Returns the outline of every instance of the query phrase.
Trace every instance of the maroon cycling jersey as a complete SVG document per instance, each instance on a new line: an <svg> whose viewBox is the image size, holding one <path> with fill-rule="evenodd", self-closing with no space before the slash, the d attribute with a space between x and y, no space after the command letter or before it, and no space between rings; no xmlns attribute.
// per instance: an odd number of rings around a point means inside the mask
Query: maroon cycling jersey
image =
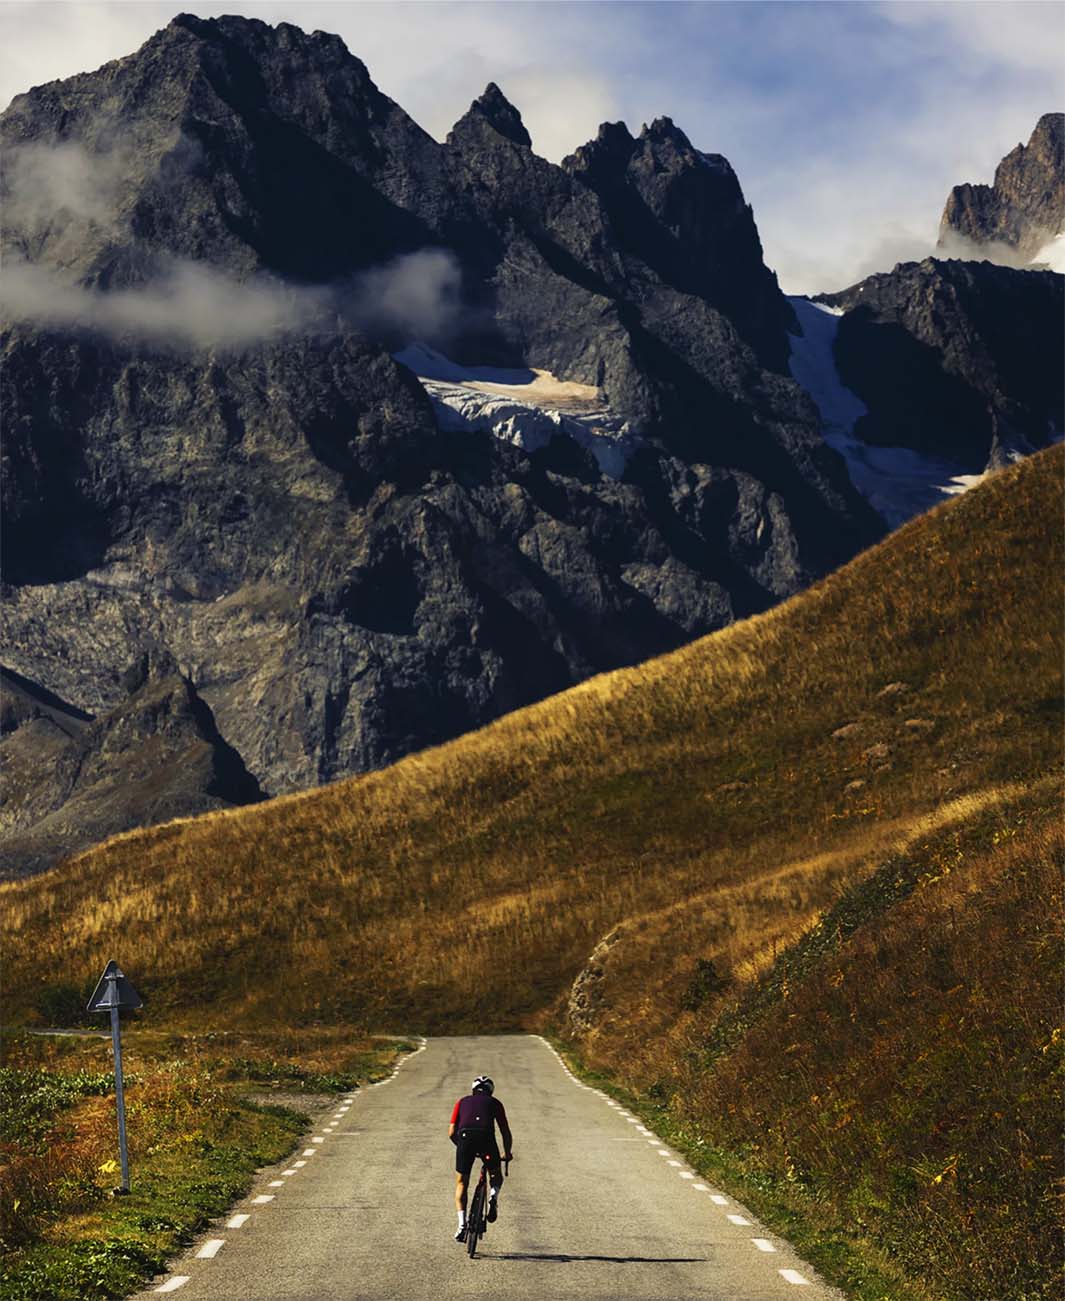
<svg viewBox="0 0 1065 1301"><path fill-rule="evenodd" d="M494 1123L498 1123L502 1132L506 1133L507 1125L506 1114L502 1102L489 1094L479 1093L466 1096L456 1101L451 1118L451 1123L457 1130L474 1129L492 1132Z"/></svg>

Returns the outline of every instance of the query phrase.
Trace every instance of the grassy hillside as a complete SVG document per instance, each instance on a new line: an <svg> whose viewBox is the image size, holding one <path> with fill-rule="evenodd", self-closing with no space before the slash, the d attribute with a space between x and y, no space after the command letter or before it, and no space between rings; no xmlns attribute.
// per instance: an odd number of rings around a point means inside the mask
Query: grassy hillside
<svg viewBox="0 0 1065 1301"><path fill-rule="evenodd" d="M218 1027L343 1022L428 1031L558 1025L587 1060L666 1108L696 1150L730 1151L752 1182L867 1235L912 1279L933 1280L931 1295L1038 1296L1051 1252L1032 1246L1046 1229L1054 1146L1055 889L1062 743L1062 447L1027 460L909 526L788 604L637 668L606 675L391 769L304 795L118 837L38 879L2 888L0 907L20 940L4 974L10 1019L52 1018L75 1005L112 955L150 999L151 1017ZM574 1020L569 989L580 974ZM977 1214L989 1197L1001 1211Z"/></svg>
<svg viewBox="0 0 1065 1301"><path fill-rule="evenodd" d="M966 793L993 802L998 791L1054 770L1060 756L1061 449L1032 459L899 532L834 576L785 605L638 668L607 674L444 747L409 758L388 770L291 798L121 836L34 880L0 888L0 908L21 941L6 974L9 1013L19 1020L93 981L109 957L118 956L156 1009L223 1023L268 1017L387 1019L410 1029L520 1023L572 980L595 943L618 922L691 900L715 919L701 946L740 974L753 975L851 882L873 869L888 849Z"/></svg>

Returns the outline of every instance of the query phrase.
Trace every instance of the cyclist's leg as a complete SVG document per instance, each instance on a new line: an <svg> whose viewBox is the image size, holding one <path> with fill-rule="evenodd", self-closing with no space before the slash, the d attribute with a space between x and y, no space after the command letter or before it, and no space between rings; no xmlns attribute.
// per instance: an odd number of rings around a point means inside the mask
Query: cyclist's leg
<svg viewBox="0 0 1065 1301"><path fill-rule="evenodd" d="M489 1180L493 1193L497 1193L503 1182L503 1176L501 1156L497 1145L494 1141L487 1153L487 1160L489 1175Z"/></svg>
<svg viewBox="0 0 1065 1301"><path fill-rule="evenodd" d="M455 1206L458 1211L465 1212L467 1205L467 1176L460 1172L456 1172Z"/></svg>

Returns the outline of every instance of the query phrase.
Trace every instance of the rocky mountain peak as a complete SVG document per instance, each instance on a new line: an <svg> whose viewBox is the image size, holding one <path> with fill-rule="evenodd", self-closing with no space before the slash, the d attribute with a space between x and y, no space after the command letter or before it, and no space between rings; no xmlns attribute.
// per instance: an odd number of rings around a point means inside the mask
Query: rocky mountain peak
<svg viewBox="0 0 1065 1301"><path fill-rule="evenodd" d="M624 245L674 287L706 297L723 311L765 364L783 370L788 352L784 334L791 317L772 273L766 268L754 219L733 169L721 155L700 152L668 116L644 125L635 140L622 123L603 125L596 138L563 161L563 168L599 195Z"/></svg>
<svg viewBox="0 0 1065 1301"><path fill-rule="evenodd" d="M506 97L495 83L490 82L480 97L472 103L470 108L454 127L448 137L448 144L461 142L463 138L471 135L482 136L485 124L502 137L520 146L531 148L532 141L524 125L519 111Z"/></svg>
<svg viewBox="0 0 1065 1301"><path fill-rule="evenodd" d="M993 185L965 183L954 187L946 203L940 226L939 248L954 256L984 256L1007 264L1022 265L1038 257L1045 245L1065 228L1065 113L1048 113L1040 118L1027 144L1020 143L1004 157L996 169Z"/></svg>

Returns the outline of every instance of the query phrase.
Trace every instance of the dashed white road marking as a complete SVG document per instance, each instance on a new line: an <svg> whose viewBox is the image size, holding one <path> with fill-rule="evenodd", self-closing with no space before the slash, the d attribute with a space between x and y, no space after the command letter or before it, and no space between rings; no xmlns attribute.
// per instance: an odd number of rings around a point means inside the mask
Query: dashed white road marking
<svg viewBox="0 0 1065 1301"><path fill-rule="evenodd" d="M211 1239L204 1243L196 1254L197 1258L204 1259L210 1259L214 1258L225 1243L225 1239Z"/></svg>
<svg viewBox="0 0 1065 1301"><path fill-rule="evenodd" d="M253 1204L260 1205L268 1203L275 1199L273 1194L260 1194L252 1199Z"/></svg>
<svg viewBox="0 0 1065 1301"><path fill-rule="evenodd" d="M156 1293L169 1293L177 1290L190 1280L190 1276L174 1276L165 1283L155 1289Z"/></svg>
<svg viewBox="0 0 1065 1301"><path fill-rule="evenodd" d="M544 1043L560 1062L565 1073L576 1086L601 1098L637 1129L637 1133L645 1137L649 1145L656 1149L657 1153L668 1160L670 1166L678 1169L679 1175L682 1179L695 1181L696 1175L681 1168L684 1162L671 1158L670 1150L659 1146L661 1140L654 1136L653 1131L643 1125L638 1117L634 1117L604 1092L584 1083L571 1073L559 1053L541 1036L535 1036ZM729 1198L711 1190L705 1182L693 1182L688 1185L696 1191L708 1193L714 1204L723 1207L729 1205ZM786 1282L796 1285L809 1285L809 1281L795 1269L783 1268L777 1271ZM775 1253L777 1249L768 1239L753 1236L750 1241L758 1251L765 1253ZM730 1223L739 1227L751 1227L751 1221L739 1214L729 1213L726 1217Z"/></svg>
<svg viewBox="0 0 1065 1301"><path fill-rule="evenodd" d="M251 1215L244 1213L233 1215L226 1224L226 1229L238 1229L244 1225L249 1219Z"/></svg>
<svg viewBox="0 0 1065 1301"><path fill-rule="evenodd" d="M294 1162L294 1166L297 1170L302 1168L306 1166L307 1162L305 1160L302 1160Z"/></svg>
<svg viewBox="0 0 1065 1301"><path fill-rule="evenodd" d="M297 1172L295 1168L290 1168L282 1172L282 1177L288 1177L293 1175Z"/></svg>
<svg viewBox="0 0 1065 1301"><path fill-rule="evenodd" d="M274 1188L278 1188L284 1186L284 1181L280 1179L269 1181L268 1186Z"/></svg>
<svg viewBox="0 0 1065 1301"><path fill-rule="evenodd" d="M313 1148L308 1148L303 1151L302 1155L305 1157L309 1157L315 1155L317 1149Z"/></svg>
<svg viewBox="0 0 1065 1301"><path fill-rule="evenodd" d="M313 1143L318 1144L324 1143L325 1139L325 1136L315 1136L312 1140Z"/></svg>

